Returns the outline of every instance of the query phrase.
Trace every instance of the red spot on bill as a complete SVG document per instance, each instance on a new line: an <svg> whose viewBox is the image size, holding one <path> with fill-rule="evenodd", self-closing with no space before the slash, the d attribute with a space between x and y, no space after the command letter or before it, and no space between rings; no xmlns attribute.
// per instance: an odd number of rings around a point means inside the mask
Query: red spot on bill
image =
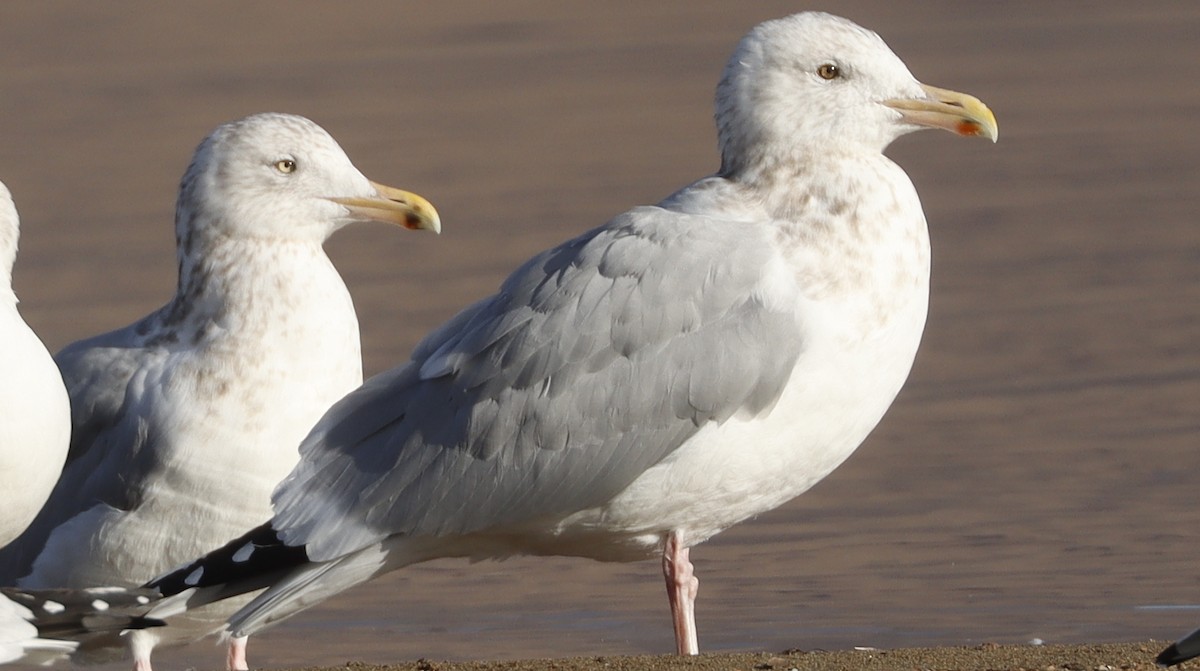
<svg viewBox="0 0 1200 671"><path fill-rule="evenodd" d="M958 122L956 129L957 133L963 136L980 136L984 134L982 126L975 122L967 120L963 120Z"/></svg>

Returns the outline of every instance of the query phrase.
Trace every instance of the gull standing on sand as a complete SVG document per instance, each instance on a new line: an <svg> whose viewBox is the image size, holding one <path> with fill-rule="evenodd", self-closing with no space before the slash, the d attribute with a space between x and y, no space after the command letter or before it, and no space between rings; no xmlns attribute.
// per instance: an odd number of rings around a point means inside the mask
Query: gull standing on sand
<svg viewBox="0 0 1200 671"><path fill-rule="evenodd" d="M175 296L162 308L124 328L70 345L56 356L71 396L74 430L69 462L48 503L27 531L0 554L0 575L7 583L33 589L135 586L271 517L270 493L298 461L297 445L331 404L362 383L359 325L347 288L322 248L326 238L345 225L366 220L390 222L412 229L440 230L437 213L422 197L368 181L325 130L303 117L261 113L219 127L200 144L182 180L176 210L178 282ZM217 629L236 603L186 617L187 624L132 632L128 636L137 669L150 669L150 650L158 643L193 640ZM230 643L229 668L246 668L244 638Z"/></svg>
<svg viewBox="0 0 1200 671"><path fill-rule="evenodd" d="M60 371L45 346L22 318L17 308L18 300L12 287L12 273L18 247L19 217L9 189L0 182L0 548L23 532L45 502L58 478L67 455L71 428L69 401ZM37 651L62 649L63 642L38 640L36 630L19 607L0 596L0 662L14 660Z"/></svg>
<svg viewBox="0 0 1200 671"><path fill-rule="evenodd" d="M829 14L804 13L758 25L738 45L717 88L716 115L721 169L650 207L638 207L523 264L494 295L468 308L422 341L407 364L375 377L331 408L302 443L300 463L275 492L272 520L147 586L167 595L147 615L160 618L240 592L268 588L230 619L229 634L249 635L349 587L403 566L439 557L500 558L516 554L569 555L612 561L661 558L679 653L698 652L693 607L698 587L688 549L740 521L772 509L811 487L849 456L880 420L909 374L926 318L930 262L926 223L916 192L904 172L881 153L894 138L928 126L995 140L997 129L992 113L974 97L921 85L876 34Z"/></svg>

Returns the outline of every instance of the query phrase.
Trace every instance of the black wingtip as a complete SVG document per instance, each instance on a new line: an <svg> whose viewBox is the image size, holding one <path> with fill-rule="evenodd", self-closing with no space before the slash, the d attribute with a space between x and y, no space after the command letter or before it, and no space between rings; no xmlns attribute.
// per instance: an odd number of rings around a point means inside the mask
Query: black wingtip
<svg viewBox="0 0 1200 671"><path fill-rule="evenodd" d="M1177 665L1189 660L1200 656L1200 628L1179 639L1160 653L1155 660L1157 664L1166 667Z"/></svg>
<svg viewBox="0 0 1200 671"><path fill-rule="evenodd" d="M255 528L221 547L177 569L146 583L144 587L156 590L165 597L174 595L189 589L228 586L236 583L240 585L239 591L254 591L269 576L275 575L281 570L307 561L307 555L304 548L285 545L268 522Z"/></svg>
<svg viewBox="0 0 1200 671"><path fill-rule="evenodd" d="M1173 644L1168 647L1159 653L1155 660L1157 664L1164 667L1168 667L1180 664L1194 657L1196 655L1186 655L1181 653L1177 644Z"/></svg>

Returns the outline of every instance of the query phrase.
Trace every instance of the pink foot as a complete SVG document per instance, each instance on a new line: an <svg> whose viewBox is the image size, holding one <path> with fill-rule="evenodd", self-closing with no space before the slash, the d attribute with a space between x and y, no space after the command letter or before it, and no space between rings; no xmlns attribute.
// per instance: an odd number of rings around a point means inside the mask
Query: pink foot
<svg viewBox="0 0 1200 671"><path fill-rule="evenodd" d="M689 548L681 546L677 532L671 532L666 539L663 554L663 569L673 621L677 653L683 655L695 655L699 653L694 613L694 604L698 589L699 580L694 576L693 567L689 559Z"/></svg>
<svg viewBox="0 0 1200 671"><path fill-rule="evenodd" d="M128 643L130 653L134 661L133 666L133 671L152 671L151 656L156 641L144 630L135 630L126 632L121 635L129 634Z"/></svg>
<svg viewBox="0 0 1200 671"><path fill-rule="evenodd" d="M230 638L228 642L227 653L227 662L226 667L228 671L248 671L249 667L247 662L246 653L248 638L247 636Z"/></svg>

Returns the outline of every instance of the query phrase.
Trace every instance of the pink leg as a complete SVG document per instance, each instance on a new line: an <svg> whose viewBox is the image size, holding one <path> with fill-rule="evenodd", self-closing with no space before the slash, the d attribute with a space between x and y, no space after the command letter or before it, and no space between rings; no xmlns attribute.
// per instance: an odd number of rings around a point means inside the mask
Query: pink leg
<svg viewBox="0 0 1200 671"><path fill-rule="evenodd" d="M122 635L128 635L128 642L129 650L134 661L133 667L133 671L152 671L151 656L155 642L148 634L145 630L135 630L122 633Z"/></svg>
<svg viewBox="0 0 1200 671"><path fill-rule="evenodd" d="M699 653L694 613L694 604L698 589L699 580L694 576L693 567L689 559L689 549L680 545L678 535L672 531L667 537L663 553L663 569L674 626L677 653L683 655L695 655Z"/></svg>
<svg viewBox="0 0 1200 671"><path fill-rule="evenodd" d="M241 637L231 637L228 642L226 667L228 671L248 671L249 668L247 662L246 653L248 637L245 636Z"/></svg>

